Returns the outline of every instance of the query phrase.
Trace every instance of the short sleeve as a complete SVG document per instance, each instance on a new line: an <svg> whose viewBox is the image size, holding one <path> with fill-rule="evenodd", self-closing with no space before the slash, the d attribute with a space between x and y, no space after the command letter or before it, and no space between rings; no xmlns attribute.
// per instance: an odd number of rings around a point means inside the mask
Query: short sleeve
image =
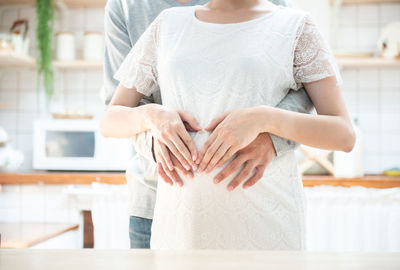
<svg viewBox="0 0 400 270"><path fill-rule="evenodd" d="M124 87L131 88L135 87L137 91L149 97L153 93L158 90L157 71L157 58L158 36L160 21L160 14L150 25L138 40L126 57L117 71L114 75L114 78L120 82Z"/></svg>
<svg viewBox="0 0 400 270"><path fill-rule="evenodd" d="M294 78L297 85L298 89L302 87L302 83L308 83L320 80L329 77L336 77L337 85L342 84L342 79L333 54L328 45L323 38L317 27L310 16L306 15L303 26L299 29L294 53L294 67L293 65Z"/></svg>

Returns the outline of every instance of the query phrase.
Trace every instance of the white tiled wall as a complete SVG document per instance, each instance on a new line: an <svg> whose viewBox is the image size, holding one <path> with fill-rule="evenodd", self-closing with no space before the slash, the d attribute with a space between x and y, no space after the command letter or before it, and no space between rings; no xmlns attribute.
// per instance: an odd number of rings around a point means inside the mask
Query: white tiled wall
<svg viewBox="0 0 400 270"><path fill-rule="evenodd" d="M347 70L343 72L344 80L343 90L352 118L358 118L360 126L364 133L365 139L365 159L367 172L378 173L385 169L400 165L400 148L398 142L400 135L400 69L373 69L371 70ZM377 42L381 29L388 23L400 20L400 4L382 4L376 5L344 6L342 10L339 21L339 35L334 44L336 49L342 51L369 51L377 53Z"/></svg>
<svg viewBox="0 0 400 270"><path fill-rule="evenodd" d="M36 88L36 69L15 69L13 70L0 70L0 104L13 104L14 106L0 111L0 125L5 128L12 141L11 145L24 152L25 160L21 170L27 171L32 169L32 135L34 119L46 117L43 100L44 96L38 96ZM104 106L100 96L100 90L102 86L102 69L74 70L61 71L56 69L54 76L55 80L53 100L50 105L50 110L58 112L66 110L83 111L98 116L103 112ZM100 8L77 8L68 10L68 24L63 28L59 20L54 24L55 32L63 30L74 32L78 59L82 57L82 50L84 31L90 31L103 32L103 22L104 10ZM35 56L35 9L26 7L5 9L0 15L0 29L4 30L9 29L13 21L18 18L29 18L30 28L28 35L31 41L30 54ZM60 13L56 12L56 18L60 18Z"/></svg>
<svg viewBox="0 0 400 270"><path fill-rule="evenodd" d="M400 166L400 69L354 69L341 71L344 81L342 89L351 117L359 119L359 126L364 133L365 155L365 168L368 173L379 173L386 169ZM385 25L394 21L400 21L400 4L379 4L377 5L355 5L342 7L339 19L339 28L338 37L332 41L334 49L341 51L364 51L378 53L377 42L380 32Z"/></svg>
<svg viewBox="0 0 400 270"><path fill-rule="evenodd" d="M344 82L342 90L352 118L358 118L365 137L365 165L367 173L380 173L385 169L400 165L400 69L355 69L342 71ZM6 129L12 140L12 144L24 152L26 160L22 169L27 170L31 169L32 155L32 120L42 115L37 107L36 78L36 70L8 70L0 72L0 97L1 103L14 103L14 107L6 109L0 111L0 125ZM400 21L400 4L381 4L378 5L344 6L341 11L339 21L339 33L337 38L331 38L334 50L359 51L377 51L376 46L379 33L384 25L395 20ZM77 110L85 110L96 115L101 114L103 105L99 97L99 92L102 82L102 70L87 70L85 71L57 71L55 75L55 93L51 108ZM67 30L75 32L78 55L80 58L84 31L103 31L103 9L83 9L69 9L69 25L63 29L58 22L55 26L56 30ZM30 29L35 29L34 22L35 14L33 8L21 8L8 11L3 13L0 19L0 28L5 29L9 27L14 19L18 17L27 17L33 22ZM30 31L29 36L32 42L31 50L34 54L34 32Z"/></svg>
<svg viewBox="0 0 400 270"><path fill-rule="evenodd" d="M332 39L332 44L335 49L349 51L376 51L377 47L376 45L379 37L380 31L383 27L389 23L400 20L400 4L378 4L374 5L371 4L367 5L347 5L342 7L339 16L339 30L337 39Z"/></svg>

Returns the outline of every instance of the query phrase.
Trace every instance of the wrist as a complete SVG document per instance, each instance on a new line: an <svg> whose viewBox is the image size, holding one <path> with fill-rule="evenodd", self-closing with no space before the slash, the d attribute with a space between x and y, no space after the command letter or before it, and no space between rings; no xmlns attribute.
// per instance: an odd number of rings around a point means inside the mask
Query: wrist
<svg viewBox="0 0 400 270"><path fill-rule="evenodd" d="M276 111L273 107L262 105L256 107L250 108L250 119L254 119L254 122L256 126L256 128L259 134L262 133L274 133L275 129L275 123L278 121Z"/></svg>
<svg viewBox="0 0 400 270"><path fill-rule="evenodd" d="M158 118L158 114L160 110L160 107L161 105L153 103L151 104L147 104L142 106L144 111L143 112L144 125L146 126L146 129L152 129L154 122L154 120Z"/></svg>

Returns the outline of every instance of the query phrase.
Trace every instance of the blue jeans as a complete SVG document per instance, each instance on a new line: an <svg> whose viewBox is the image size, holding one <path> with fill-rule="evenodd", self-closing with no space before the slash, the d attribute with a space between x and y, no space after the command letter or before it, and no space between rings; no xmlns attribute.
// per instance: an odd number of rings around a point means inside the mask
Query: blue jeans
<svg viewBox="0 0 400 270"><path fill-rule="evenodd" d="M151 227L152 223L152 219L148 219L134 216L130 216L129 228L130 246L131 248L142 249L150 249Z"/></svg>

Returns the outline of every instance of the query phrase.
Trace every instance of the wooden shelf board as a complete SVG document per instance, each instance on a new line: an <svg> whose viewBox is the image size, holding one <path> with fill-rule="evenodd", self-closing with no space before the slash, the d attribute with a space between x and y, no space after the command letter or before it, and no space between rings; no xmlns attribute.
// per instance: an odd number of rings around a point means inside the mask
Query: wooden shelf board
<svg viewBox="0 0 400 270"><path fill-rule="evenodd" d="M104 66L103 65L102 61L91 61L79 60L76 60L72 61L54 61L53 63L53 67L59 69L66 69L64 70L71 69L100 69Z"/></svg>
<svg viewBox="0 0 400 270"><path fill-rule="evenodd" d="M94 182L110 184L126 184L125 175L123 172L56 172L36 171L38 172L26 173L0 173L0 184L53 184L57 185L72 184L90 184Z"/></svg>
<svg viewBox="0 0 400 270"><path fill-rule="evenodd" d="M394 3L400 3L400 0L343 0L342 5L353 5L370 4L377 4ZM337 1L335 0L330 0L330 3L333 4Z"/></svg>
<svg viewBox="0 0 400 270"><path fill-rule="evenodd" d="M76 185L84 184L89 185L94 182L109 184L126 184L125 174L121 172L41 172L26 173L0 173L0 184L8 185L27 184L50 184L57 185L78 184ZM400 187L400 177L391 177L380 175L369 175L359 178L336 178L332 176L303 176L303 186L308 187L323 185L348 187L353 186L361 186L371 188L389 188Z"/></svg>
<svg viewBox="0 0 400 270"><path fill-rule="evenodd" d="M322 186L320 185L337 186L348 187L357 186L361 186L369 188L391 188L400 187L400 177L392 177L380 175L367 175L363 177L357 178L339 178L331 176L313 176L307 175L309 176L303 176L303 186L305 187Z"/></svg>
<svg viewBox="0 0 400 270"><path fill-rule="evenodd" d="M36 61L34 58L26 56L21 56L11 52L0 51L0 69L19 68L32 68L36 67ZM56 69L68 70L71 69L102 69L103 65L102 61L93 61L77 60L72 61L53 61L53 67Z"/></svg>
<svg viewBox="0 0 400 270"><path fill-rule="evenodd" d="M71 8L92 7L104 7L106 4L107 0L62 0L62 2L66 5ZM35 5L35 0L0 0L0 5L11 5L9 6L16 5Z"/></svg>
<svg viewBox="0 0 400 270"><path fill-rule="evenodd" d="M336 57L337 64L345 69L359 68L361 69L382 68L393 69L400 68L400 59L387 59L383 58L361 57ZM20 56L13 53L0 51L0 69L11 68L34 68L36 64L34 58L25 56ZM53 67L56 69L66 70L79 69L102 69L103 65L103 61L87 61L83 60L63 61L57 61L57 60L53 62Z"/></svg>
<svg viewBox="0 0 400 270"><path fill-rule="evenodd" d="M355 57L336 57L337 64L343 68L346 69L356 68L365 69L381 68L392 69L400 68L400 59L373 58Z"/></svg>
<svg viewBox="0 0 400 270"><path fill-rule="evenodd" d="M1 51L0 49L0 68L31 68L35 67L35 59L31 57L25 56L21 56L11 52Z"/></svg>
<svg viewBox="0 0 400 270"><path fill-rule="evenodd" d="M70 224L48 223L0 223L1 243L1 248L27 248L35 245L39 243L55 237L69 231L78 229L79 224Z"/></svg>

